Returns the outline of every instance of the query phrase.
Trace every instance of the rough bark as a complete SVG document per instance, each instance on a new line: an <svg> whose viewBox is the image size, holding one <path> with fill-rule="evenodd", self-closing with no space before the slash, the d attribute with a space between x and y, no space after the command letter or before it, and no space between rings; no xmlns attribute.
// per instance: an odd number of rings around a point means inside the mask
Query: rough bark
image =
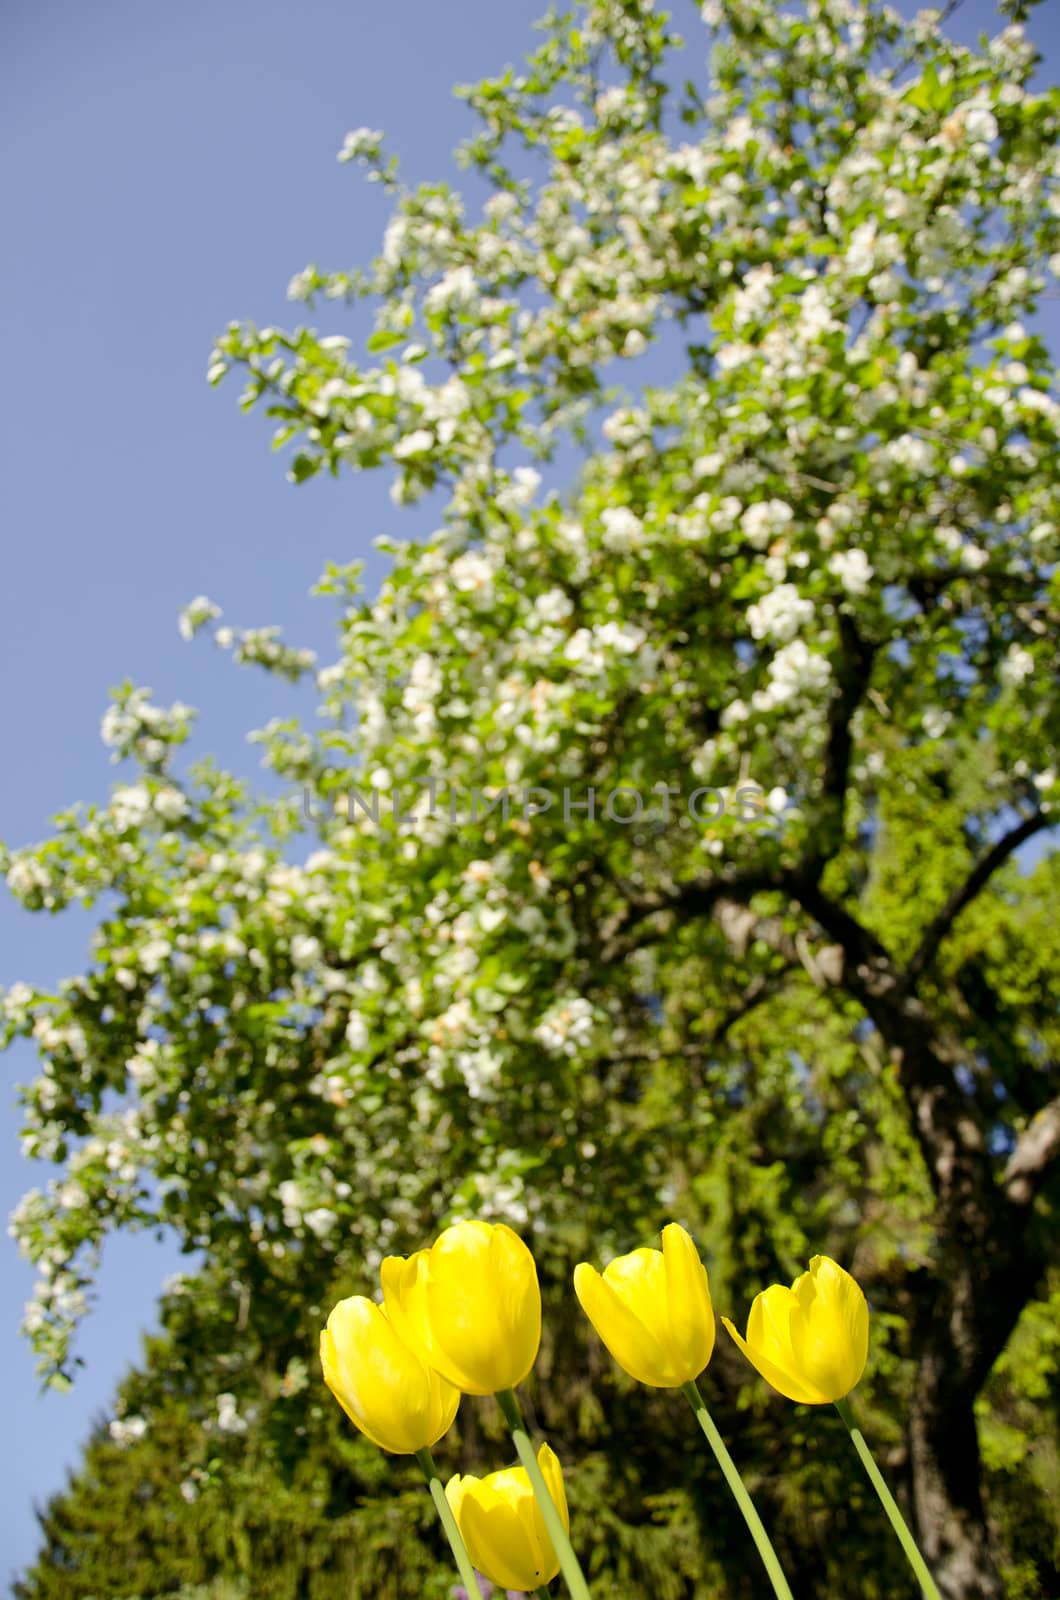
<svg viewBox="0 0 1060 1600"><path fill-rule="evenodd" d="M917 1355L916 1376L908 1426L914 1519L918 1540L945 1600L1002 1600L1003 1594L981 1494L981 1463L974 1407L976 1397L1035 1288L1040 1266L1026 1246L1024 1231L1017 1227L974 1238L962 1216L949 1222L943 1217L939 1237L944 1252L914 1321L913 1336Z"/></svg>
<svg viewBox="0 0 1060 1600"><path fill-rule="evenodd" d="M980 1487L980 1457L972 1396L953 1382L942 1338L918 1361L912 1408L908 1426L915 1534L944 1600L1003 1600L1004 1592L990 1545Z"/></svg>

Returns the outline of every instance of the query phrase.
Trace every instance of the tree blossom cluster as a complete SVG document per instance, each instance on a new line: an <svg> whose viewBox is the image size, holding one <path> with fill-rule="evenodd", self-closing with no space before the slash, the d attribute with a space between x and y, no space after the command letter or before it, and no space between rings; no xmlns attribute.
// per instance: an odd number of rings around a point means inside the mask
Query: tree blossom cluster
<svg viewBox="0 0 1060 1600"><path fill-rule="evenodd" d="M206 763L177 771L193 714L126 685L104 717L103 738L129 770L105 804L67 812L43 845L2 853L8 888L29 910L98 905L91 964L51 995L17 983L0 1000L0 1038L34 1037L43 1066L24 1092L26 1152L63 1170L21 1204L12 1228L41 1275L27 1323L46 1371L64 1373L100 1243L113 1227L171 1226L228 1284L226 1314L352 1252L367 1263L416 1239L424 1220L481 1212L540 1229L612 1187L626 1106L622 1062L647 1049L689 983L690 947L657 948L650 980L633 990L605 981L604 938L623 901L711 873L778 873L796 866L814 838L847 863L875 804L926 742L980 740L999 779L978 822L1025 804L1055 804L1057 565L1060 548L1060 408L1032 315L1060 254L1058 96L1029 88L1034 52L1016 25L973 52L920 18L913 71L895 53L909 37L893 12L856 0L813 0L794 14L760 0L710 0L694 46L711 78L685 102L680 142L663 114L669 23L644 0L591 0L522 76L466 91L481 128L462 153L492 186L478 219L445 183L405 190L374 131L356 130L342 149L395 195L395 211L370 271L299 273L290 295L307 308L370 298L376 319L362 360L344 335L233 324L218 341L210 381L238 370L292 452L290 475L385 468L397 509L442 491L438 527L422 542L379 541L392 567L374 599L361 594L357 564L329 567L318 588L340 606L335 659L321 664L271 628L232 630L204 595L182 613L183 635L208 634L237 661L292 680L315 674L323 726L273 722L258 734L266 764L292 787L277 799ZM439 811L411 833L327 806L307 831L298 796L425 785L636 788L676 769L718 786L748 780L769 795L777 826L756 832L726 814L704 830L678 815L625 829L496 818L473 837ZM668 385L638 384L635 360L664 335L682 344L683 372ZM859 653L871 649L874 691L851 716L849 750L835 736ZM652 1197L668 1182L662 1139L644 1149L637 1182ZM547 466L569 441L589 448L575 479L560 490ZM539 183L508 169L512 149L546 158ZM858 781L858 800L836 817L837 763ZM241 1414L234 1398L213 1424L232 1433Z"/></svg>

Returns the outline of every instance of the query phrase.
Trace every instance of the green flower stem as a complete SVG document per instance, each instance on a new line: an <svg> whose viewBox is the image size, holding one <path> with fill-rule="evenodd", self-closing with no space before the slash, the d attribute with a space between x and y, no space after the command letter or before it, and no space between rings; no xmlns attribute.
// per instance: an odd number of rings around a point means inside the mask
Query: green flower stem
<svg viewBox="0 0 1060 1600"><path fill-rule="evenodd" d="M696 1382L693 1380L681 1386L716 1457L730 1489L736 1499L769 1577L778 1600L794 1600L775 1551L739 1473L716 1426L710 1416Z"/></svg>
<svg viewBox="0 0 1060 1600"><path fill-rule="evenodd" d="M518 1401L512 1389L497 1392L496 1398L511 1432L518 1457L527 1474L537 1500L566 1584L573 1600L590 1600L590 1593L585 1578L557 1509L550 1495L524 1424Z"/></svg>
<svg viewBox="0 0 1060 1600"><path fill-rule="evenodd" d="M855 1447L867 1474L875 1489L906 1556L920 1584L923 1594L930 1600L941 1600L940 1594L923 1557L897 1504L880 1471L861 1431L857 1426L846 1400L836 1400L835 1407L848 1429Z"/></svg>
<svg viewBox="0 0 1060 1600"><path fill-rule="evenodd" d="M483 1600L477 1577L445 1493L429 1447L416 1452L416 1457L427 1480L431 1495L446 1533L461 1580L468 1593L469 1600Z"/></svg>

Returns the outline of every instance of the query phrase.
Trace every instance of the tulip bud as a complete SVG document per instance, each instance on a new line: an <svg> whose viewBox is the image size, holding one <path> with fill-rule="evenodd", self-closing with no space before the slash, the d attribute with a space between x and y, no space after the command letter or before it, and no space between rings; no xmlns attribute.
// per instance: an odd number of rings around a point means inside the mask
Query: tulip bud
<svg viewBox="0 0 1060 1600"><path fill-rule="evenodd" d="M340 1301L333 1309L320 1336L320 1354L325 1382L357 1428L379 1447L394 1454L413 1454L436 1443L451 1427L459 1405L460 1394L401 1340L383 1309L365 1297L357 1296Z"/></svg>
<svg viewBox="0 0 1060 1600"><path fill-rule="evenodd" d="M512 1389L524 1380L536 1359L541 1333L541 1300L533 1254L508 1226L475 1220L457 1224L444 1231L430 1249L420 1251L409 1258L387 1257L382 1264L381 1276L386 1308L394 1327L438 1372L464 1392L481 1395Z"/></svg>
<svg viewBox="0 0 1060 1600"><path fill-rule="evenodd" d="M696 1378L709 1362L714 1347L715 1325L707 1275L691 1237L678 1224L669 1224L662 1232L662 1251L643 1247L609 1262L602 1275L586 1262L575 1268L574 1285L581 1306L616 1362L638 1382L658 1388L678 1388Z"/></svg>
<svg viewBox="0 0 1060 1600"><path fill-rule="evenodd" d="M473 1563L495 1584L509 1590L527 1593L550 1582L561 1568L525 1469L518 1467L499 1471L482 1478L456 1475L446 1486L446 1495ZM569 1531L569 1516L560 1462L549 1446L543 1443L536 1458L565 1530Z"/></svg>
<svg viewBox="0 0 1060 1600"><path fill-rule="evenodd" d="M867 1360L869 1316L866 1300L857 1282L830 1258L817 1255L791 1288L775 1284L756 1296L751 1309L744 1339L728 1319L722 1319L731 1336L766 1381L787 1398L800 1403L823 1404L843 1399L860 1380Z"/></svg>

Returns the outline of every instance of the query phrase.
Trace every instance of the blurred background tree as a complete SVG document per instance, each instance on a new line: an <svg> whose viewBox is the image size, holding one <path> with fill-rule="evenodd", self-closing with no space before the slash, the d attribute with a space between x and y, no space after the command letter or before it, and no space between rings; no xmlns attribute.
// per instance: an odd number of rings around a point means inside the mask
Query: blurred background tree
<svg viewBox="0 0 1060 1600"><path fill-rule="evenodd" d="M1060 96L1027 89L1036 54L1019 24L968 51L925 12L912 25L863 0L817 0L783 15L764 0L711 0L690 18L711 73L697 85L669 19L646 0L595 0L551 17L527 66L463 90L480 127L461 151L469 197L438 184L406 191L378 132L355 130L342 153L393 194L394 216L368 271L299 273L294 299L373 309L363 360L347 335L233 324L217 344L210 379L243 372L245 406L267 408L294 477L389 466L396 507L433 495L440 526L420 544L383 540L393 568L375 599L360 594L357 565L328 567L318 591L338 604L336 659L323 667L272 629L235 630L201 597L182 619L248 665L320 687L322 727L273 720L256 737L283 791L259 793L208 761L181 763L192 715L124 685L103 734L130 772L105 806L71 809L41 846L3 853L8 886L29 910L97 906L93 964L50 995L16 982L3 997L4 1038L35 1037L43 1067L24 1095L27 1152L64 1170L21 1204L14 1226L42 1275L26 1322L48 1379L68 1383L95 1256L110 1229L168 1227L205 1265L168 1291L163 1328L68 1489L42 1514L43 1552L20 1595L445 1595L450 1582L426 1499L406 1469L354 1438L317 1378L315 1335L334 1297L372 1290L383 1254L413 1249L457 1216L506 1218L532 1242L546 1289L547 1333L530 1400L568 1468L576 1537L602 1594L674 1598L753 1594L756 1562L673 1397L631 1389L575 1314L570 1268L647 1241L672 1217L696 1233L720 1307L741 1319L752 1293L825 1250L857 1274L873 1305L873 1356L858 1405L904 1495L947 1600L1058 1592L1056 1202L1060 1160L1056 796L1060 414L1047 349L1026 324L1060 263ZM910 1587L836 1420L777 1402L723 1343L707 1376L713 1404L772 1526L798 1592L892 1596ZM506 1452L492 1408L464 1402L445 1468L493 1465ZM646 383L636 365L652 344L673 368L671 381Z"/></svg>

